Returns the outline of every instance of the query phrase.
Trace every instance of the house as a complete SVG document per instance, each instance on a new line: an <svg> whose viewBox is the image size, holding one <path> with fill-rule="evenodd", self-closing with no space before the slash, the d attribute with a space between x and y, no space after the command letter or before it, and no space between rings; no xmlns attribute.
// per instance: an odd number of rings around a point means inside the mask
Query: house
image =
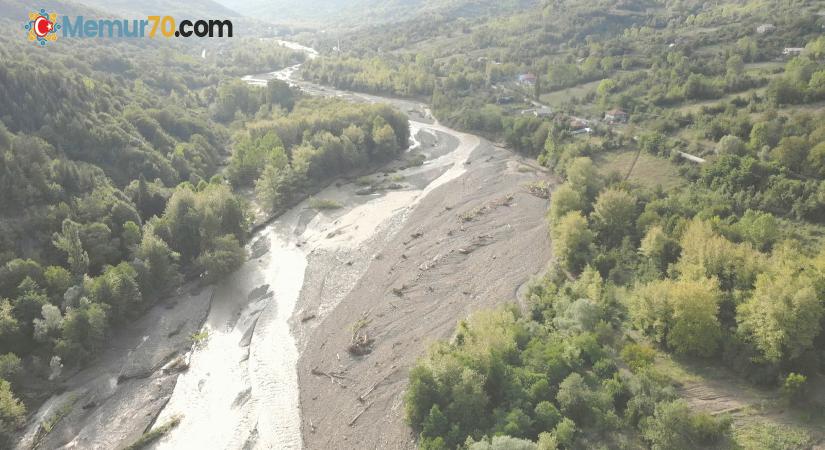
<svg viewBox="0 0 825 450"><path fill-rule="evenodd" d="M542 106L533 110L533 114L537 117L541 118L545 117L549 117L552 116L552 109L546 106Z"/></svg>
<svg viewBox="0 0 825 450"><path fill-rule="evenodd" d="M626 123L628 120L628 114L620 109L613 109L605 113L605 121L612 123Z"/></svg>
<svg viewBox="0 0 825 450"><path fill-rule="evenodd" d="M804 50L804 48L798 47L788 47L783 50L782 54L785 56L797 56L801 54Z"/></svg>
<svg viewBox="0 0 825 450"><path fill-rule="evenodd" d="M575 132L581 130L586 129L588 124L587 121L581 119L575 118L573 118L569 123L569 128Z"/></svg>
<svg viewBox="0 0 825 450"><path fill-rule="evenodd" d="M773 32L776 28L773 24L763 24L759 26L758 26L756 30L758 34L764 34Z"/></svg>
<svg viewBox="0 0 825 450"><path fill-rule="evenodd" d="M526 73L518 76L518 80L520 83L532 85L536 83L537 78L535 74L530 73Z"/></svg>

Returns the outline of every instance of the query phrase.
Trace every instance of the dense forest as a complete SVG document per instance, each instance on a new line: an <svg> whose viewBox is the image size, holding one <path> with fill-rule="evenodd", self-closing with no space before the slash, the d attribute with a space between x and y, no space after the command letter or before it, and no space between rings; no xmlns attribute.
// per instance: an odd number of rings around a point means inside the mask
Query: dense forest
<svg viewBox="0 0 825 450"><path fill-rule="evenodd" d="M823 424L817 401L825 363L825 276L823 235L825 231L824 112L825 42L821 6L815 2L589 2L546 2L533 11L459 19L442 16L421 17L333 37L344 47L305 64L304 78L349 89L425 99L442 121L489 136L551 168L566 181L553 190L548 219L556 267L535 283L523 303L477 313L460 322L450 342L437 343L412 371L406 401L407 420L418 435L421 449L690 448L804 448L812 442L809 433L771 428L756 416L738 421L727 415L713 416L692 410L679 395L680 377L664 361L719 366L752 385L774 390L811 431ZM648 161L669 175L663 177L655 170L630 179L636 161ZM631 162L620 171L607 162L625 153ZM605 112L619 108L629 121L606 119ZM519 74L535 74L535 83L519 81Z"/></svg>
<svg viewBox="0 0 825 450"><path fill-rule="evenodd" d="M255 187L264 208L276 213L289 202L299 200L336 177L380 164L408 146L409 132L406 117L390 108L305 98L283 82L272 81L265 87L252 87L238 80L241 75L271 71L301 62L305 55L258 39L221 41L205 49L176 45L64 41L45 52L5 34L0 44L0 160L0 316L0 447L5 447L26 418L26 406L35 406L59 387L60 374L71 373L94 360L110 334L186 283L214 282L246 261L245 245L254 216L249 199L234 188Z"/></svg>

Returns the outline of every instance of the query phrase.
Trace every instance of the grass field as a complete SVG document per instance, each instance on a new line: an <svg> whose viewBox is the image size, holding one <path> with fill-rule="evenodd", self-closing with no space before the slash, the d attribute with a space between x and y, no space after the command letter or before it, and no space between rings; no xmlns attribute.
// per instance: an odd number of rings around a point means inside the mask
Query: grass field
<svg viewBox="0 0 825 450"><path fill-rule="evenodd" d="M719 448L737 450L808 450L822 440L822 431L819 426L822 422L822 414L805 406L799 407L788 404L777 389L749 384L727 369L709 365L704 360L676 357L662 352L657 356L654 366L657 373L667 378L676 386L679 396L685 399L692 409L717 416L726 415L732 418L732 438Z"/></svg>
<svg viewBox="0 0 825 450"><path fill-rule="evenodd" d="M667 189L683 184L685 180L680 177L676 165L668 160L645 153L641 153L628 179L633 183L649 187L655 187L659 185ZM615 171L623 176L627 174L636 156L635 149L601 154L593 158L600 173L605 176Z"/></svg>
<svg viewBox="0 0 825 450"><path fill-rule="evenodd" d="M559 106L563 101L568 100L574 97L581 98L590 92L595 92L599 84L603 80L597 80L595 81L589 82L572 87L544 94L540 98L541 102L553 106Z"/></svg>

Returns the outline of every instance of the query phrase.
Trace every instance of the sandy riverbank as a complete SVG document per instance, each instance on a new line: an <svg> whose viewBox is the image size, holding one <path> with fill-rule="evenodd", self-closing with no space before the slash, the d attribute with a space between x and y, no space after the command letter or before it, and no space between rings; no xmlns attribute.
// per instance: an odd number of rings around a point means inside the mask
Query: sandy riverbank
<svg viewBox="0 0 825 450"><path fill-rule="evenodd" d="M122 447L138 439L151 424L173 391L180 369L185 366L192 343L190 336L200 329L209 311L214 288L209 287L201 290L194 290L166 300L152 308L147 314L135 321L123 324L110 339L104 352L93 365L61 382L63 393L50 398L34 415L17 445L18 449L42 448L113 449ZM40 435L41 423L55 422L49 433Z"/></svg>
<svg viewBox="0 0 825 450"><path fill-rule="evenodd" d="M432 190L410 209L392 233L379 234L351 254L321 253L311 256L298 310L293 320L296 335L302 336L302 351L298 366L304 446L310 449L365 448L414 448L413 437L403 421L403 396L409 368L434 340L450 337L458 320L477 309L516 300L516 290L548 262L550 249L544 217L548 201L531 196L522 186L538 179L548 179L546 174L517 161L513 154L482 140L469 156L463 175ZM354 357L347 352L352 325L365 316L369 323L364 330L375 341L371 354ZM339 280L351 279L341 270L350 259L366 266L348 294L340 300ZM320 373L336 373L335 382ZM313 315L318 317L306 323L300 319ZM334 309L327 311L330 303L337 303Z"/></svg>

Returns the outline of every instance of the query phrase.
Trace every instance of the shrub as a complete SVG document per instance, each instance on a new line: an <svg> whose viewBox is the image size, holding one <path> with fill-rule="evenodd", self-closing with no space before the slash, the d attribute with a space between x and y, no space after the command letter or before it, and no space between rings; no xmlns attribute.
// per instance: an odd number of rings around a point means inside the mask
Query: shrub
<svg viewBox="0 0 825 450"><path fill-rule="evenodd" d="M784 379L781 389L783 396L790 401L797 401L802 399L804 395L807 379L807 377L801 374L791 373Z"/></svg>
<svg viewBox="0 0 825 450"><path fill-rule="evenodd" d="M654 362L656 355L656 350L649 346L633 343L624 346L621 352L620 356L635 373L649 366Z"/></svg>
<svg viewBox="0 0 825 450"><path fill-rule="evenodd" d="M693 414L685 401L680 399L668 402L661 402L656 405L654 415L643 421L642 426L643 437L650 443L653 450L689 450L697 448L706 448L719 441L730 431L731 421L727 418L716 419L704 413Z"/></svg>
<svg viewBox="0 0 825 450"><path fill-rule="evenodd" d="M339 203L330 199L320 199L315 197L311 197L308 202L310 208L318 210L324 210L337 209L343 206Z"/></svg>

